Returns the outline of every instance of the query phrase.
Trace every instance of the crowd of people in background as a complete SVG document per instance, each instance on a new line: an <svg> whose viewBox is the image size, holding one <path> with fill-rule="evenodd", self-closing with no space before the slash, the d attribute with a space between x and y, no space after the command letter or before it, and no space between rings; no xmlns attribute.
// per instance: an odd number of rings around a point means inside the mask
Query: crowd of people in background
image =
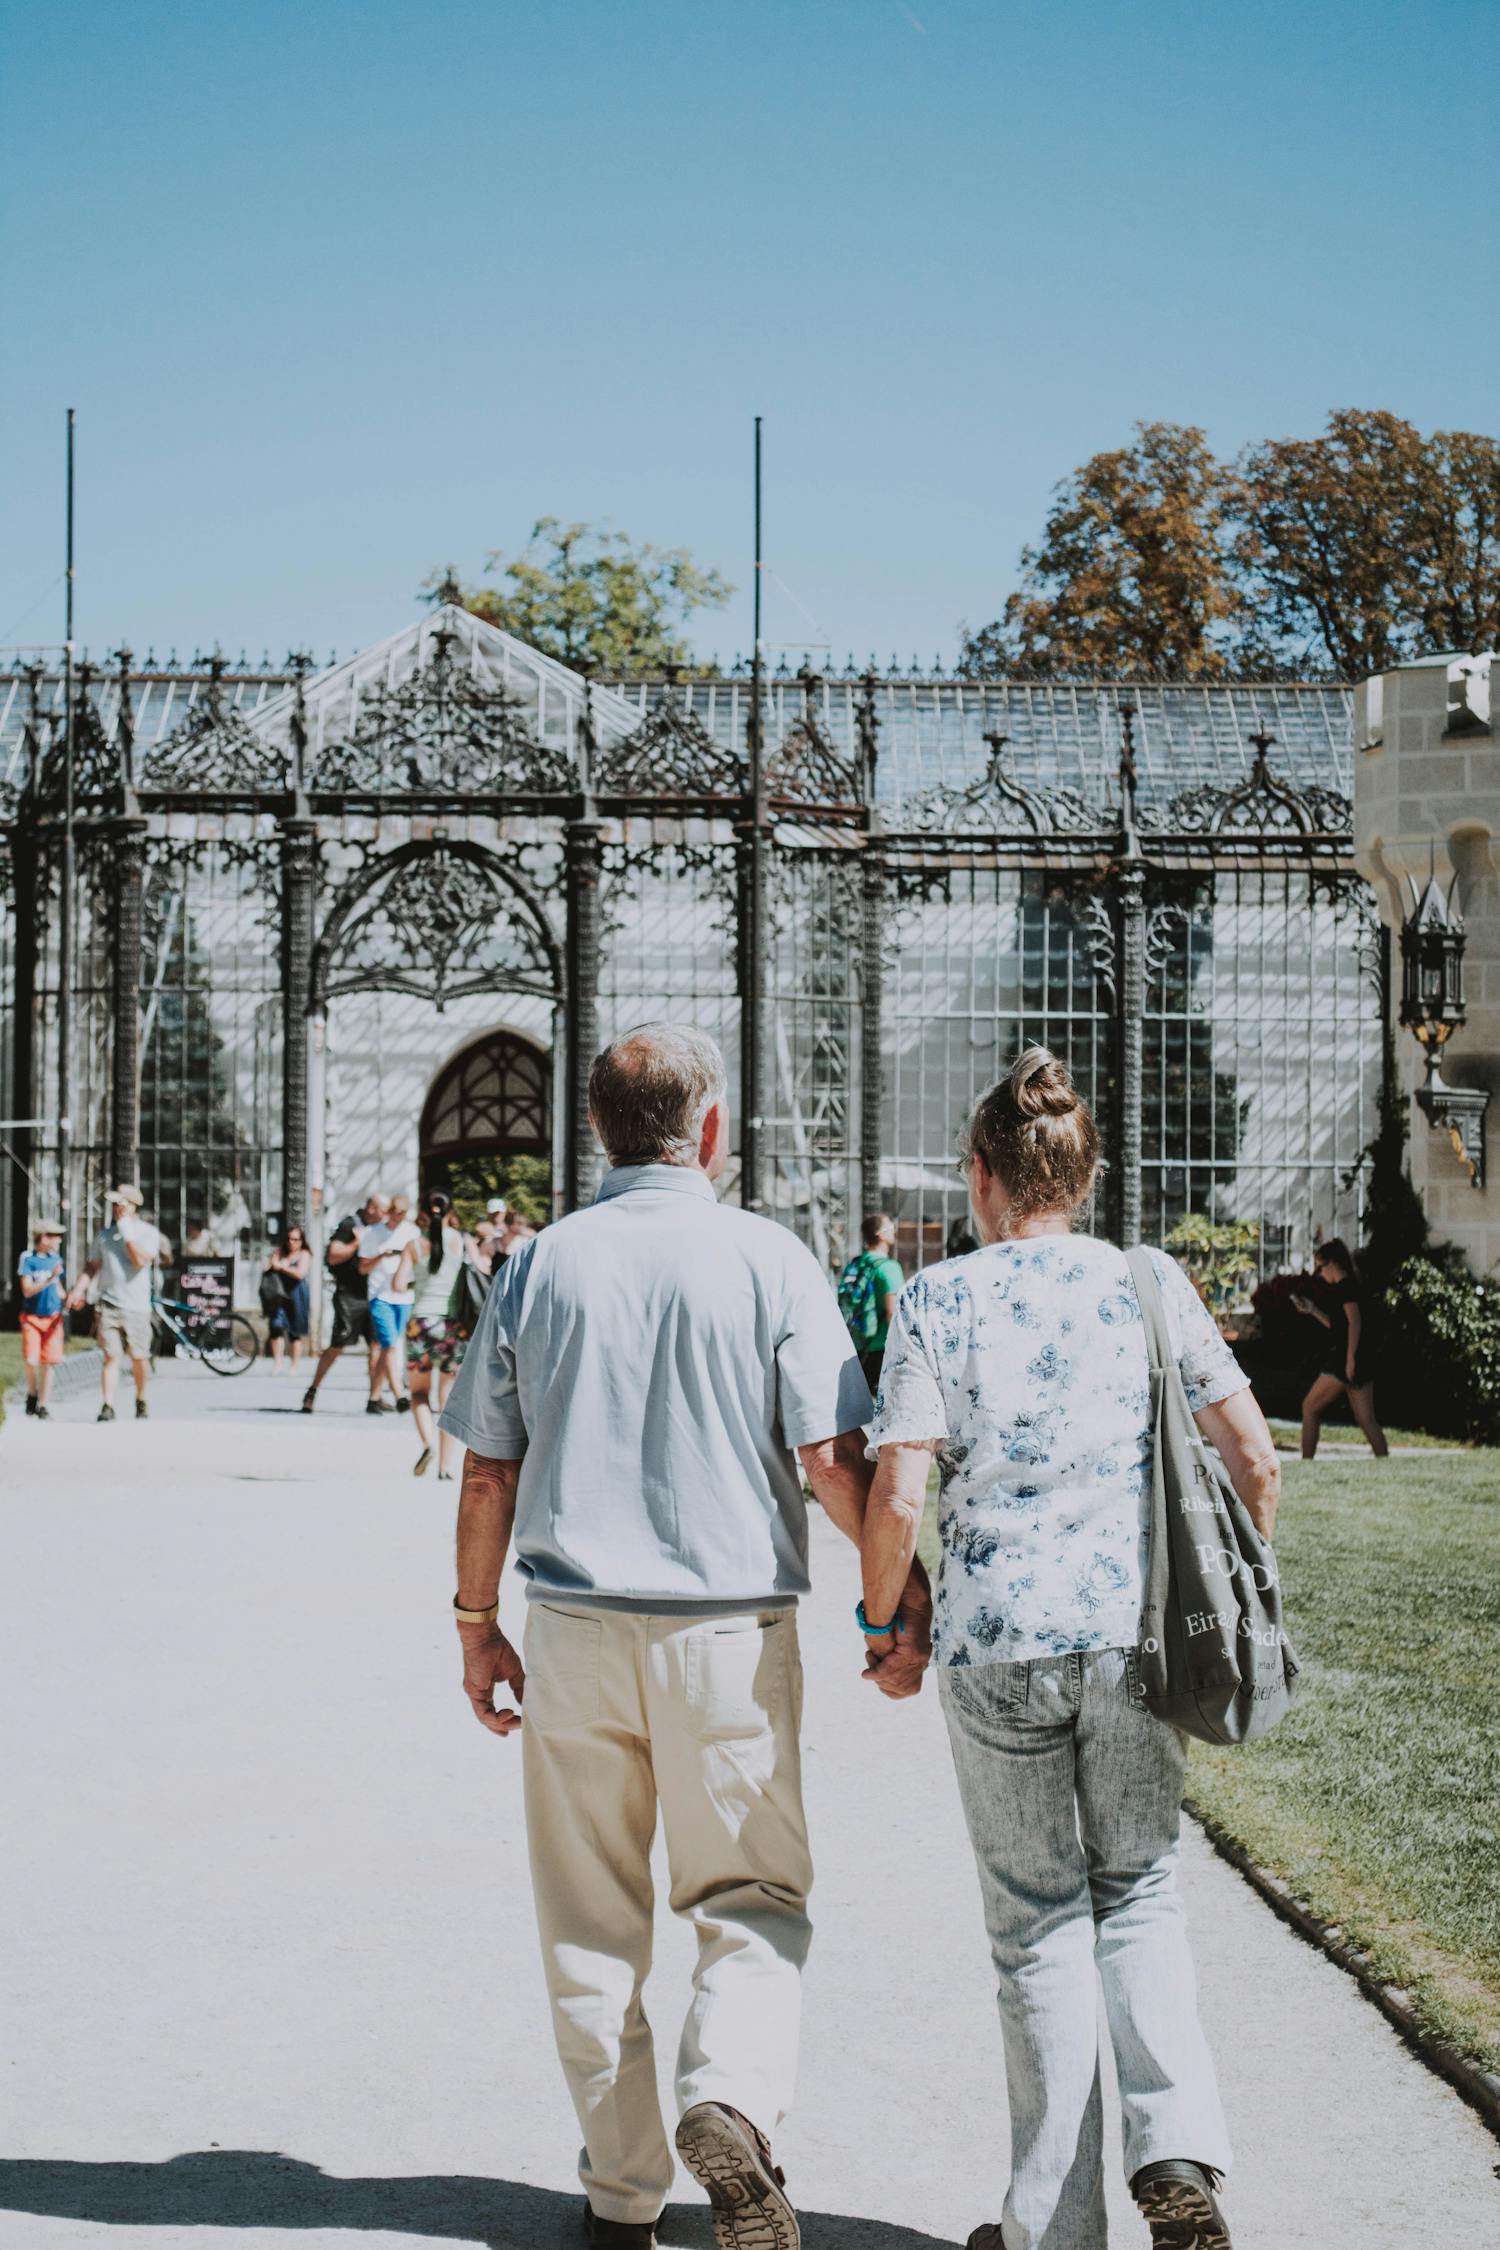
<svg viewBox="0 0 1500 2250"><path fill-rule="evenodd" d="M422 1195L414 1218L405 1195L374 1192L334 1227L324 1256L332 1300L332 1329L301 1402L301 1412L314 1413L321 1385L342 1354L354 1348L365 1352L368 1376L365 1414L411 1413L418 1440L414 1474L424 1475L436 1457L438 1478L451 1481L456 1463L454 1442L439 1435L435 1424L498 1265L539 1231L529 1218L497 1196L470 1232L461 1227L447 1192L433 1188ZM280 1287L291 1275L298 1251L307 1256L300 1228L291 1228L267 1261L267 1279Z"/></svg>
<svg viewBox="0 0 1500 2250"><path fill-rule="evenodd" d="M460 1226L447 1192L432 1189L421 1197L414 1217L406 1196L373 1191L334 1227L324 1252L325 1293L331 1300L331 1326L300 1405L312 1414L323 1382L345 1352L357 1348L367 1357L366 1414L411 1413L419 1441L415 1473L424 1474L436 1455L440 1479L453 1478L455 1447L438 1436L436 1421L495 1272L539 1227L502 1197L494 1196L471 1229ZM53 1373L64 1357L66 1313L92 1308L101 1357L99 1422L114 1421L122 1361L130 1360L136 1419L148 1418L154 1278L173 1252L133 1185L108 1192L109 1217L95 1237L88 1260L71 1286L64 1270L62 1225L50 1217L36 1223L17 1270L27 1415L46 1421ZM1367 1317L1353 1255L1342 1240L1330 1237L1313 1255L1318 1297L1294 1296L1296 1310L1323 1331L1316 1372L1302 1408L1301 1452L1313 1459L1325 1419L1342 1401L1378 1459L1389 1451L1376 1411ZM861 1245L836 1278L839 1307L871 1389L875 1389L905 1271L896 1255L896 1221L879 1211L861 1221ZM259 1287L268 1356L278 1369L296 1370L312 1341L314 1256L304 1226L291 1221L266 1256ZM184 1255L212 1254L215 1245L199 1224L183 1237ZM950 1258L974 1247L974 1238L956 1224L944 1251Z"/></svg>

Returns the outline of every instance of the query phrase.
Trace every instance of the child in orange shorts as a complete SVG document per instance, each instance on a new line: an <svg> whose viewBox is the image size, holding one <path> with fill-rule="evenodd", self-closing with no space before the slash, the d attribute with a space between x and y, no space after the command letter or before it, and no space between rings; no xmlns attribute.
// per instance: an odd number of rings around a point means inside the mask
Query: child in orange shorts
<svg viewBox="0 0 1500 2250"><path fill-rule="evenodd" d="M41 1222L32 1229L33 1248L19 1259L18 1276L22 1302L20 1327L27 1386L26 1414L37 1419L49 1419L46 1402L53 1367L61 1362L64 1352L64 1267L60 1252L61 1228L54 1222Z"/></svg>

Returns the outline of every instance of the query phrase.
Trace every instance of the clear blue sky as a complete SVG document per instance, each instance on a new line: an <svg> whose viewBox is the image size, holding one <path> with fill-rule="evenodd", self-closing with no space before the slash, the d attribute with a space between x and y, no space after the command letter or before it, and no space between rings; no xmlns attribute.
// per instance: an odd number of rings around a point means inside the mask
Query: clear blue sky
<svg viewBox="0 0 1500 2250"><path fill-rule="evenodd" d="M565 0L491 0L453 10L369 0L8 0L3 48L6 341L0 378L0 639L57 640L60 593L24 613L59 570L63 408L80 411L79 632L90 645L354 648L406 622L427 569L517 546L540 513L586 518L694 550L742 589L697 638L724 652L748 645L751 416L767 417L767 559L817 625L772 586L767 637L951 656L959 620L993 616L1058 477L1147 417L1201 422L1223 452L1259 435L1313 432L1331 405L1389 406L1426 427L1500 427L1500 295L1494 266L1500 103L1495 10L1463 0Z"/></svg>

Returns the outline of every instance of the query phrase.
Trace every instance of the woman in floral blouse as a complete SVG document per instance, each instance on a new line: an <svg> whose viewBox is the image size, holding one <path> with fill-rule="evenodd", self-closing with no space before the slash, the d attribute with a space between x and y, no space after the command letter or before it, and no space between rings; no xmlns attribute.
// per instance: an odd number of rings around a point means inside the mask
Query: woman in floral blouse
<svg viewBox="0 0 1500 2250"><path fill-rule="evenodd" d="M980 1248L921 1272L901 1293L886 1351L870 1446L878 1466L865 1524L863 1615L876 1683L906 1693L920 1649L903 1643L895 1615L920 1526L932 1454L939 1467L941 1562L932 1647L997 1970L1012 2130L1012 2175L1002 2219L972 2234L969 2250L1101 2250L1106 2240L1095 1975L1101 1977L1124 2114L1125 2169L1159 2250L1229 2250L1218 2192L1230 2148L1201 2025L1176 1878L1185 1742L1143 1708L1136 1655L1150 1512L1151 1406L1143 1320L1123 1252L1071 1229L1093 1186L1100 1148L1093 1118L1057 1059L1033 1047L974 1110L963 1156ZM1243 1374L1179 1266L1153 1252L1189 1401L1260 1527L1269 1536L1280 1486L1276 1449Z"/></svg>

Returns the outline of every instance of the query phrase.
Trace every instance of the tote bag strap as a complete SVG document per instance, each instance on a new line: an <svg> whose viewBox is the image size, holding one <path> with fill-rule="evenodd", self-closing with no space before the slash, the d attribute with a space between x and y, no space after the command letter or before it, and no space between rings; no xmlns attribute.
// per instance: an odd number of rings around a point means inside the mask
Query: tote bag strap
<svg viewBox="0 0 1500 2250"><path fill-rule="evenodd" d="M1165 1434L1163 1423L1168 1411L1169 1387L1178 1376L1160 1288L1146 1247L1138 1246L1127 1252L1127 1262L1140 1306L1149 1366L1154 1380L1151 1386L1153 1408L1150 1454L1151 1486L1151 1520L1139 1637L1144 1681L1149 1693L1164 1694L1167 1687L1166 1654L1167 1612L1171 1596L1171 1539L1164 1469Z"/></svg>
<svg viewBox="0 0 1500 2250"><path fill-rule="evenodd" d="M1169 1380L1176 1364L1160 1288L1148 1250L1144 1245L1138 1245L1127 1253L1127 1260L1142 1314L1150 1363L1154 1372L1158 1370Z"/></svg>

